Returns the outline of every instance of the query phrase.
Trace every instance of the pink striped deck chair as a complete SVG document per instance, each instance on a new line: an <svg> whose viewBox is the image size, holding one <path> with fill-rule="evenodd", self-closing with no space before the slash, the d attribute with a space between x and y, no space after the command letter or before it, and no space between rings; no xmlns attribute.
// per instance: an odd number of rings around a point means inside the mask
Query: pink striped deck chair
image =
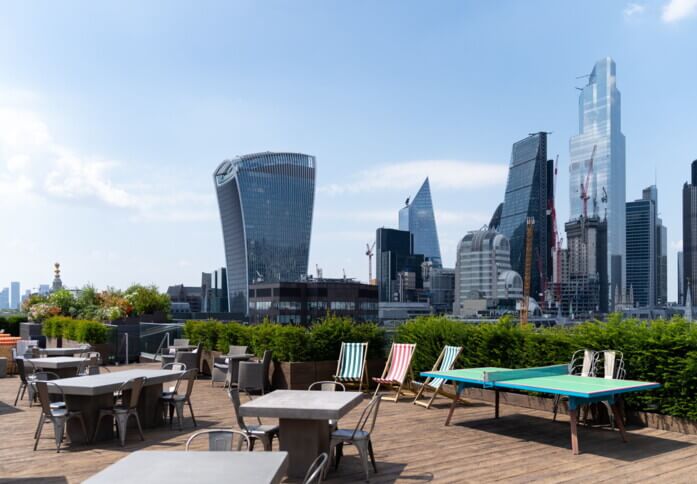
<svg viewBox="0 0 697 484"><path fill-rule="evenodd" d="M393 343L382 376L379 378L374 377L373 381L377 383L377 387L374 395L378 394L381 385L385 385L393 389L396 387L396 393L394 397L384 396L381 399L390 400L397 402L401 394L402 389L407 378L407 372L413 381L412 361L416 346L416 344Z"/></svg>

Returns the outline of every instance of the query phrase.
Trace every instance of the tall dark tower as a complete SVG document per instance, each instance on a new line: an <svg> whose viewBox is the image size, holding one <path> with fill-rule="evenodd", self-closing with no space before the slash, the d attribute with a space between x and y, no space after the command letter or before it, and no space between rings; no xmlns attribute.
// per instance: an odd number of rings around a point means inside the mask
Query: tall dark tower
<svg viewBox="0 0 697 484"><path fill-rule="evenodd" d="M692 162L691 171L691 183L685 183L683 187L683 286L686 292L688 287L690 292L691 300L695 300L696 292L695 288L697 284L697 160Z"/></svg>

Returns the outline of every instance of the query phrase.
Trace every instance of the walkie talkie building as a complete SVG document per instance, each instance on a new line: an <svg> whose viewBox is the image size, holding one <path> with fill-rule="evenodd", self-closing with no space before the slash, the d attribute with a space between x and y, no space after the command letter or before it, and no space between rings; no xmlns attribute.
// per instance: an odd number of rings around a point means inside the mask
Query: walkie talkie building
<svg viewBox="0 0 697 484"><path fill-rule="evenodd" d="M316 161L313 156L296 153L278 153L267 152L247 155L223 161L213 174L221 218L228 279L229 311L235 313L248 315L248 285L254 282L291 282L301 280L307 273L315 189L315 173Z"/></svg>

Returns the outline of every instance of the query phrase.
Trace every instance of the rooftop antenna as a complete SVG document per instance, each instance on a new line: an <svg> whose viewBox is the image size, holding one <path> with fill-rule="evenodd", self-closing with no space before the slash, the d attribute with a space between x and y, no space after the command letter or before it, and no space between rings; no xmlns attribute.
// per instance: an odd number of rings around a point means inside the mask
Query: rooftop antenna
<svg viewBox="0 0 697 484"><path fill-rule="evenodd" d="M369 281L368 279L369 284L370 284L373 278L372 277L372 259L374 255L373 248L374 250L375 245L375 241L373 241L372 245L368 243L366 245L366 250L365 255L368 256L369 262Z"/></svg>
<svg viewBox="0 0 697 484"><path fill-rule="evenodd" d="M407 197L405 201L405 206L408 206L410 201L410 197Z"/></svg>

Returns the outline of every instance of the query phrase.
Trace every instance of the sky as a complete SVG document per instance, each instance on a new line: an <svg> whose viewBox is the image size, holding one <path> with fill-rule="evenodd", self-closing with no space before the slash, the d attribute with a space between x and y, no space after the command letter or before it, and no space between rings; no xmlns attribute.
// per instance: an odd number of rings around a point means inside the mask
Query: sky
<svg viewBox="0 0 697 484"><path fill-rule="evenodd" d="M660 213L669 232L669 299L676 299L676 252L681 245L681 188L697 155L695 113L697 105L697 0L472 2L352 1L183 2L179 1L0 1L0 284L1 288L18 279L25 290L51 281L53 262L60 262L65 286L123 287L136 283L199 285L201 275L225 264L212 172L223 159L260 151L295 151L317 156L317 179L309 271L321 266L326 277L369 278L365 244L373 241L377 227L398 227L398 210L429 176L444 264L453 267L457 243L467 232L485 225L503 198L511 145L531 132L550 131L548 156L559 157L557 208L560 224L568 219L569 138L578 131L578 91L597 60L609 55L617 62L617 85L622 95L622 128L627 140L627 199L641 198L641 188L657 182Z"/></svg>

